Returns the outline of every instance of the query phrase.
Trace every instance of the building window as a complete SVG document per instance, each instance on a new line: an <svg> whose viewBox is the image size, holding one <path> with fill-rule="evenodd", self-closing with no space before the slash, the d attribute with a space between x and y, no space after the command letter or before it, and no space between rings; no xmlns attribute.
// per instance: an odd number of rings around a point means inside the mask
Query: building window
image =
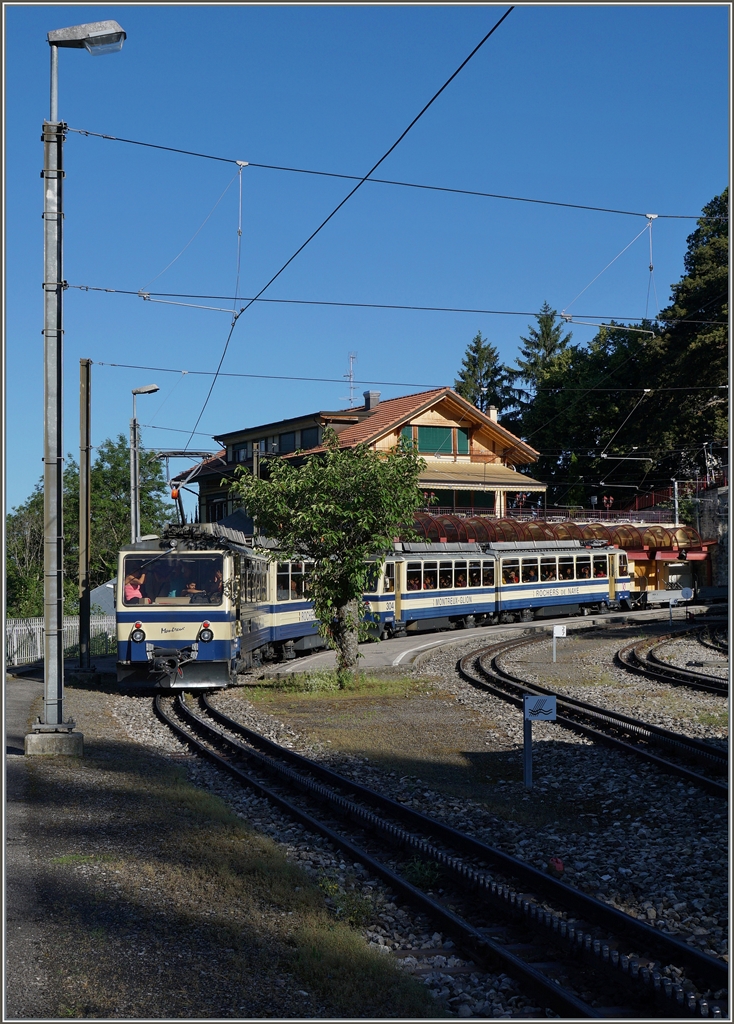
<svg viewBox="0 0 734 1024"><path fill-rule="evenodd" d="M319 428L316 426L303 429L301 432L301 449L308 450L317 446L319 442Z"/></svg>
<svg viewBox="0 0 734 1024"><path fill-rule="evenodd" d="M246 461L248 448L247 443L243 443L233 447L233 461L239 463Z"/></svg>
<svg viewBox="0 0 734 1024"><path fill-rule="evenodd" d="M440 454L449 456L453 454L453 430L449 427L418 426L418 452L429 454Z"/></svg>
<svg viewBox="0 0 734 1024"><path fill-rule="evenodd" d="M400 433L400 437L407 443L412 445L413 441L413 430L412 426L408 425L408 426L403 427Z"/></svg>
<svg viewBox="0 0 734 1024"><path fill-rule="evenodd" d="M462 455L469 455L469 430L465 428L457 428L457 454Z"/></svg>
<svg viewBox="0 0 734 1024"><path fill-rule="evenodd" d="M296 450L295 432L288 432L279 435L277 451L282 455L290 453Z"/></svg>
<svg viewBox="0 0 734 1024"><path fill-rule="evenodd" d="M207 498L206 509L206 522L216 522L224 518L227 514L227 497Z"/></svg>

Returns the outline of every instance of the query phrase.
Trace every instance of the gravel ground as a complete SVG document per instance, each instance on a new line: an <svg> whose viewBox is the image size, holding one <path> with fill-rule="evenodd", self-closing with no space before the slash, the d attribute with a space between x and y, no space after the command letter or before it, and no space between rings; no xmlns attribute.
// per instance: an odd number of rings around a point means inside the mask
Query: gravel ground
<svg viewBox="0 0 734 1024"><path fill-rule="evenodd" d="M671 665L685 669L690 672L696 672L724 679L728 678L729 673L728 656L702 644L694 639L684 637L661 644L655 652L658 657L668 661ZM700 664L692 666L692 662Z"/></svg>
<svg viewBox="0 0 734 1024"><path fill-rule="evenodd" d="M263 799L247 791L206 763L193 758L188 768L189 780L223 798L247 823L280 844L288 857L316 879L329 894L327 901L336 909L353 907L355 898L365 919L363 933L366 943L383 954L392 953L401 969L418 977L434 996L444 1015L463 1017L481 1016L498 1018L556 1016L551 1012L535 1005L531 997L523 995L514 981L505 974L482 971L454 953L452 940L431 928L423 915L416 915L406 906L397 906L382 881L371 877L359 864L347 864L328 842L305 831ZM109 698L112 712L128 735L158 751L181 758L188 750L152 713L149 700L116 695ZM246 711L240 698L221 693L214 698L218 706L287 747L303 747L294 731L270 716ZM308 753L317 753L307 744Z"/></svg>
<svg viewBox="0 0 734 1024"><path fill-rule="evenodd" d="M513 651L501 657L500 665L508 671L527 680L606 708L617 711L679 733L724 745L728 744L728 701L726 697L656 681L628 672L614 664L614 655L628 635L614 629L612 635L578 632L557 640L557 663L552 663L552 640ZM665 645L665 650L674 651L684 668L686 660L692 660L692 652L704 650L696 641L682 639Z"/></svg>
<svg viewBox="0 0 734 1024"><path fill-rule="evenodd" d="M301 737L288 724L252 705L233 692L217 694L216 703L222 710L273 739L328 762L335 769L468 832L543 869L552 855L563 859L565 881L714 955L728 961L728 871L727 814L721 801L608 748L600 747L552 723L534 724L534 789L531 797L517 778L522 742L522 720L515 708L470 686L459 677L455 667L459 657L477 647L476 636L464 644L430 653L412 673L417 677L429 674L445 699L432 705L444 704L447 722L458 709L475 711L484 720L483 741L490 735L494 752L510 754L506 779L496 779L489 800L454 799L433 781L429 790L418 776L405 776L376 767L373 758L344 754L326 745L316 727ZM669 697L677 702L675 718L661 714L661 724L711 738L710 729L695 720L701 706L721 708L721 698L696 694L695 703L686 704L677 687ZM564 805L556 817L553 808L558 800ZM592 701L600 698L596 685L590 694ZM688 720L677 713L688 707ZM712 733L723 739L725 728Z"/></svg>

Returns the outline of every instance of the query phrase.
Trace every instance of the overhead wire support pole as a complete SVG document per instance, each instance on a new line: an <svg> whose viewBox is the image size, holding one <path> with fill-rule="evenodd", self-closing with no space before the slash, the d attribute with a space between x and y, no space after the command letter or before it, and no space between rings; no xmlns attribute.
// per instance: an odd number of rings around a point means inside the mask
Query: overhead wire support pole
<svg viewBox="0 0 734 1024"><path fill-rule="evenodd" d="M89 570L90 572L91 485L91 359L80 359L80 449L79 472L79 669L84 672L91 672L91 626L90 622L91 604Z"/></svg>

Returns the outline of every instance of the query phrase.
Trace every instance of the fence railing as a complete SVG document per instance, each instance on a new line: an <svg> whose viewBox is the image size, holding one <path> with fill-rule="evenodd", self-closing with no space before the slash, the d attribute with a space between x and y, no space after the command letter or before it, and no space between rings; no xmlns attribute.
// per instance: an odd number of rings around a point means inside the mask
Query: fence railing
<svg viewBox="0 0 734 1024"><path fill-rule="evenodd" d="M43 660L44 651L44 621L42 617L6 619L6 665L11 666L19 666ZM116 621L114 616L97 615L91 616L90 629L90 652L92 656L102 656L115 653L116 645ZM64 616L64 657L72 657L79 654L79 616Z"/></svg>

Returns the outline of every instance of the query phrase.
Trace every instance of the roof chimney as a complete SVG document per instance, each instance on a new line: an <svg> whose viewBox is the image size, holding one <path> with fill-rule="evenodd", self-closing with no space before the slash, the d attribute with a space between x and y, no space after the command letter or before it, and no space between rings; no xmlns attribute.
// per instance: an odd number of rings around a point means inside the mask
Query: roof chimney
<svg viewBox="0 0 734 1024"><path fill-rule="evenodd" d="M363 394L365 402L365 411L373 411L378 405L380 400L380 392L374 391L365 391Z"/></svg>
<svg viewBox="0 0 734 1024"><path fill-rule="evenodd" d="M488 408L488 413L489 417L493 422L497 422L498 415L498 411L496 405L490 405Z"/></svg>

